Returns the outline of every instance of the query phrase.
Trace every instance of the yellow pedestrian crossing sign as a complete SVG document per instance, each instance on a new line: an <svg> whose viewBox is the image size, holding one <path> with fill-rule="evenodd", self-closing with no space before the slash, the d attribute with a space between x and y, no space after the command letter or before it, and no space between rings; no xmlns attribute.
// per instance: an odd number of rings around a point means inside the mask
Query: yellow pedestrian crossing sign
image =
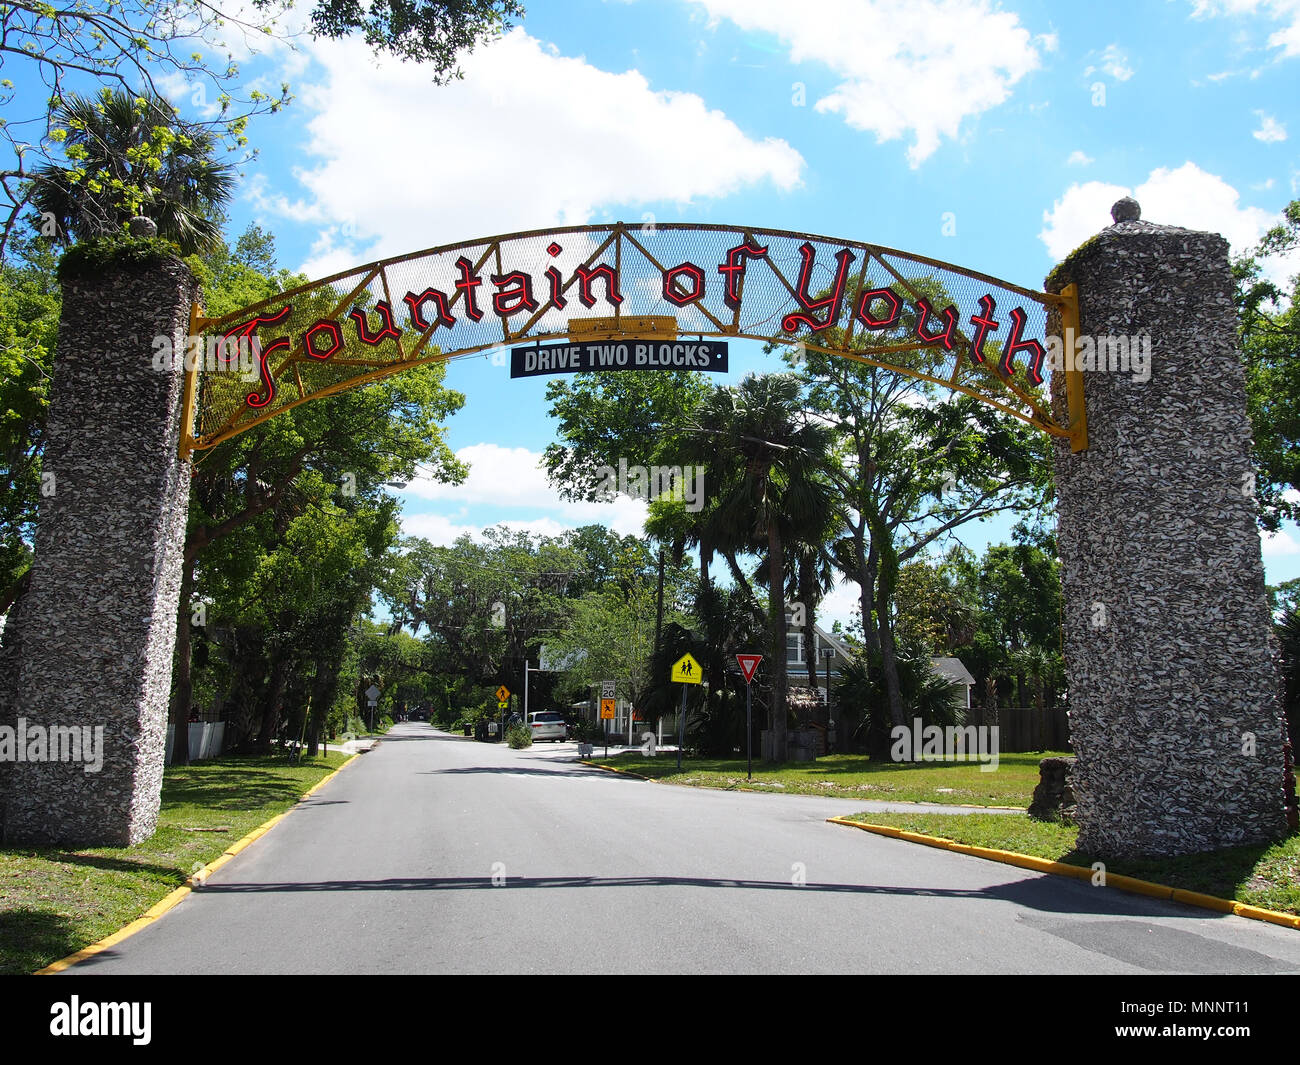
<svg viewBox="0 0 1300 1065"><path fill-rule="evenodd" d="M509 699L511 693L507 687L503 684L498 687L495 693L498 700L501 701L505 701Z"/></svg>
<svg viewBox="0 0 1300 1065"><path fill-rule="evenodd" d="M670 676L672 682L692 684L702 684L702 671L700 665L691 654L687 653L673 665Z"/></svg>

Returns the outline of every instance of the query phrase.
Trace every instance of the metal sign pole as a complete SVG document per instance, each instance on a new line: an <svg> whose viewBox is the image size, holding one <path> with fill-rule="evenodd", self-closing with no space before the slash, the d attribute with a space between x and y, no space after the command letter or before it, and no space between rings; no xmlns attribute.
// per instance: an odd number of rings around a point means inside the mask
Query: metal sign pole
<svg viewBox="0 0 1300 1065"><path fill-rule="evenodd" d="M682 761L682 748L684 740L684 721L686 713L687 690L687 686L684 682L681 686L682 690L681 708L679 716L677 763L677 767L680 772Z"/></svg>
<svg viewBox="0 0 1300 1065"><path fill-rule="evenodd" d="M751 709L752 689L752 685L747 681L746 688L747 755L747 779L752 780L752 713Z"/></svg>

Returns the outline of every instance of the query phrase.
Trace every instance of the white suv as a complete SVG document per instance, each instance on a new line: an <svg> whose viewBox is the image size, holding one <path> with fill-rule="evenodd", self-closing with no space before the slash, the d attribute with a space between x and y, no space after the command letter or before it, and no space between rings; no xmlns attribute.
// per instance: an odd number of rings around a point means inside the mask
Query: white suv
<svg viewBox="0 0 1300 1065"><path fill-rule="evenodd" d="M568 739L568 728L562 716L556 712L536 712L529 715L531 736L534 741L547 740L562 742Z"/></svg>

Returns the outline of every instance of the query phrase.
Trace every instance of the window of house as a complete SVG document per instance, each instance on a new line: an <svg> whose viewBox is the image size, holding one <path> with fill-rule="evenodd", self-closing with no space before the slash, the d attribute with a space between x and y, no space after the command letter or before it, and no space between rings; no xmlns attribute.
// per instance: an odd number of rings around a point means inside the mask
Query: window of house
<svg viewBox="0 0 1300 1065"><path fill-rule="evenodd" d="M802 665L804 661L803 633L787 633L787 664Z"/></svg>

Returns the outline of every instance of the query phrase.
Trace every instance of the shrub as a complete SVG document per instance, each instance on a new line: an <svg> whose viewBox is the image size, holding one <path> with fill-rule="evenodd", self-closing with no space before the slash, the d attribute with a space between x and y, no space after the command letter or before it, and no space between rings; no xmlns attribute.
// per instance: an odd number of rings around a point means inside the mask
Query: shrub
<svg viewBox="0 0 1300 1065"><path fill-rule="evenodd" d="M516 724L509 727L505 734L506 740L511 748L516 749L531 747L533 742L530 729L522 724Z"/></svg>

